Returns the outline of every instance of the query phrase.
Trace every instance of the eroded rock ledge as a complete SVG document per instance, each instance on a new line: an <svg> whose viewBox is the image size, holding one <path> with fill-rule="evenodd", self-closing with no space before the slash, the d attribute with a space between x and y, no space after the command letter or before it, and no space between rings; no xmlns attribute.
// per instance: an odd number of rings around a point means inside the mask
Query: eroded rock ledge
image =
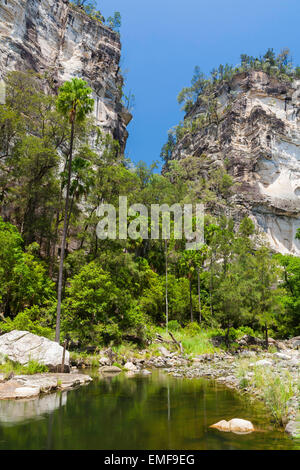
<svg viewBox="0 0 300 470"><path fill-rule="evenodd" d="M75 387L90 383L92 380L91 376L77 373L64 374L66 373L42 373L44 374L24 375L15 376L8 380L7 381L4 374L0 374L0 400L15 399L30 399L38 397L39 395L53 392L61 390L69 390Z"/></svg>
<svg viewBox="0 0 300 470"><path fill-rule="evenodd" d="M69 80L73 77L80 77L87 81L92 89L95 102L95 108L94 112L97 124L105 131L111 133L120 143L124 150L128 134L125 128L131 119L130 113L121 104L121 91L123 80L119 70L119 64L121 53L121 46L119 34L90 17L82 11L73 7L68 0L7 0L0 2L0 79L5 77L8 71L17 70L21 71L32 70L48 78L49 88L55 92L64 81Z"/></svg>
<svg viewBox="0 0 300 470"><path fill-rule="evenodd" d="M187 134L179 141L172 154L173 159L188 163L188 159L193 156L196 161L188 177L194 182L201 178L208 179L212 171L221 168L225 168L238 184L234 193L225 206L215 207L206 207L209 211L233 217L237 220L249 215L265 235L272 248L279 252L300 255L300 242L295 239L295 234L300 225L300 80L283 82L261 71L250 71L235 75L229 84L222 84L215 92L215 98L218 103L218 121L197 129L193 134ZM185 118L194 121L207 113L205 102L200 98Z"/></svg>

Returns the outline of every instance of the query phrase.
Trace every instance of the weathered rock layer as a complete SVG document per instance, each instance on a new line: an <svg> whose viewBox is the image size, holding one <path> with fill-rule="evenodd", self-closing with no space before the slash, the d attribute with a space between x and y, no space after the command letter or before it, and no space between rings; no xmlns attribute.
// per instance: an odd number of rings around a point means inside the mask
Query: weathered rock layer
<svg viewBox="0 0 300 470"><path fill-rule="evenodd" d="M296 231L300 226L300 81L283 82L263 72L252 71L235 75L230 84L220 86L216 92L219 121L200 127L193 135L187 134L178 143L173 153L173 158L181 160L191 155L199 159L198 176L206 178L212 169L223 167L233 176L238 185L234 195L231 200L234 204L234 217L249 215L266 235L268 241L274 250L284 253L300 254L300 244L295 238ZM200 98L185 118L194 120L208 111Z"/></svg>
<svg viewBox="0 0 300 470"><path fill-rule="evenodd" d="M47 76L49 81L55 89L64 81L76 76L85 79L93 90L95 102L95 115L97 123L103 130L111 132L114 138L120 141L124 149L127 137L126 126L132 117L120 103L121 95L122 78L119 72L119 66L121 47L119 35L98 21L91 18L80 9L76 9L66 0L4 0L0 5L0 79L5 77L6 72L13 70L32 70Z"/></svg>

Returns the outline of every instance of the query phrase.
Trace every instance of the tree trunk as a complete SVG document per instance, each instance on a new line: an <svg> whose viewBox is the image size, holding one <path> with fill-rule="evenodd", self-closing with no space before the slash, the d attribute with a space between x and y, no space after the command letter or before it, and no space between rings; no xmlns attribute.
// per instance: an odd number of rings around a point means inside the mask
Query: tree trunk
<svg viewBox="0 0 300 470"><path fill-rule="evenodd" d="M229 348L229 337L230 327L230 323L228 323L226 332L225 341L226 346Z"/></svg>
<svg viewBox="0 0 300 470"><path fill-rule="evenodd" d="M265 327L265 341L266 349L267 351L269 346L268 331L268 326L266 322Z"/></svg>
<svg viewBox="0 0 300 470"><path fill-rule="evenodd" d="M71 130L70 150L68 166L68 177L66 193L65 209L64 220L63 234L62 238L60 258L59 273L58 284L57 307L56 330L55 341L59 343L60 339L60 328L61 310L62 290L63 274L64 260L66 240L68 227L68 219L70 188L71 181L72 163L73 151L74 137L75 121L73 118Z"/></svg>
<svg viewBox="0 0 300 470"><path fill-rule="evenodd" d="M211 255L210 264L210 275L209 292L210 302L211 320L211 327L213 327L213 313L214 315L212 299L213 283L212 269L213 263L212 257Z"/></svg>
<svg viewBox="0 0 300 470"><path fill-rule="evenodd" d="M198 297L199 313L199 323L201 326L202 320L202 315L201 300L200 283L200 272L198 267L197 271L198 283Z"/></svg>
<svg viewBox="0 0 300 470"><path fill-rule="evenodd" d="M166 311L166 330L168 333L168 268L167 249L167 240L165 240L165 269L166 287L165 299Z"/></svg>
<svg viewBox="0 0 300 470"><path fill-rule="evenodd" d="M189 276L189 280L190 296L190 310L191 322L195 321L194 320L193 317L193 313L192 296L192 278L193 277Z"/></svg>

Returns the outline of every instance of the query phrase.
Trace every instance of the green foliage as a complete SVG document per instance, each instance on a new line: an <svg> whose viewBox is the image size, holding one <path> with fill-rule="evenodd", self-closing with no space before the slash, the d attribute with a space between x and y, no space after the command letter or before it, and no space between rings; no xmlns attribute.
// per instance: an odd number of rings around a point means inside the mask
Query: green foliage
<svg viewBox="0 0 300 470"><path fill-rule="evenodd" d="M179 100L189 109L196 100L201 100L206 112L193 121L188 115L182 124L171 132L161 154L167 164L162 175L155 173L157 163L147 166L143 161L134 166L122 154L120 143L94 125L93 119L86 116L92 109L91 91L84 80L75 79L61 86L58 101L44 94L42 84L53 85L50 78L28 73L11 73L7 79L7 104L0 106L0 144L1 162L0 181L1 207L9 222L0 219L0 298L3 320L0 324L1 332L23 329L52 338L55 318L55 288L53 280L57 280L58 262L57 249L65 214L64 201L65 191L69 184L70 200L68 210L67 245L63 283L62 333L85 346L109 344L120 346L126 340L142 345L151 342L157 325L165 326L165 298L166 292L165 247L161 240L100 240L95 236L98 222L97 208L101 202L110 202L117 207L120 195L128 194L128 203L144 203L149 210L151 204L166 204L200 202L225 206L236 188L226 168L208 168L206 179L198 177L199 161L204 163L207 155L188 156L180 162L171 159L176 143L211 123L219 124L219 118L214 95L217 86L231 79L232 75L252 67L280 67L280 79L286 79L289 63L286 54L276 58L270 50L259 64L244 56L239 71L223 65L214 71L209 81L196 69L191 88L183 92ZM218 218L206 215L205 220L205 245L201 251L185 251L185 240L176 240L173 233L167 245L169 326L189 352L214 352L210 339L214 335L223 336L228 344L245 334L263 336L267 328L276 336L291 336L299 333L299 306L300 266L298 257L271 256L268 248L259 247L253 222L247 217L238 224L225 217ZM70 181L67 167L71 145L73 149ZM127 222L131 223L135 216L129 216Z"/></svg>
<svg viewBox="0 0 300 470"><path fill-rule="evenodd" d="M177 320L171 320L170 322L169 320L168 326L168 330L172 332L180 331L181 330L181 326L178 322Z"/></svg>
<svg viewBox="0 0 300 470"><path fill-rule="evenodd" d="M258 395L264 402L271 413L273 420L280 425L286 425L288 417L288 403L290 399L295 393L292 378L288 372L283 372L280 376L274 369L258 366L250 367L248 360L244 359L238 362L237 375L240 380L240 387L245 388L254 389ZM248 375L250 371L252 375Z"/></svg>
<svg viewBox="0 0 300 470"><path fill-rule="evenodd" d="M35 374L48 372L48 370L47 366L40 364L37 362L33 360L29 360L27 365L22 365L18 363L10 361L11 360L7 360L2 364L0 364L0 371L5 374L6 374L7 378L12 372L16 375L33 375Z"/></svg>
<svg viewBox="0 0 300 470"><path fill-rule="evenodd" d="M289 49L284 49L276 56L273 49L268 49L264 56L257 58L245 54L241 54L240 59L240 65L234 67L228 64L220 65L217 69L213 69L209 77L206 77L200 70L199 66L195 66L194 74L192 78L190 87L186 87L179 93L178 98L179 104L184 104L183 109L188 113L193 105L201 95L207 95L212 92L219 83L224 82L229 82L235 74L251 70L261 70L271 75L274 75L280 79L287 79L296 77L298 68L294 68L289 53Z"/></svg>
<svg viewBox="0 0 300 470"><path fill-rule="evenodd" d="M113 17L108 17L107 20L108 26L114 30L114 31L119 32L119 31L121 27L121 16L120 12L115 12Z"/></svg>
<svg viewBox="0 0 300 470"><path fill-rule="evenodd" d="M57 108L59 112L66 116L69 116L71 123L75 117L77 122L83 121L87 115L92 112L94 105L94 100L90 96L92 92L91 88L87 86L87 82L79 78L74 78L70 81L66 81L59 89L59 94L57 100Z"/></svg>
<svg viewBox="0 0 300 470"><path fill-rule="evenodd" d="M300 258L292 255L276 255L276 258L282 267L282 284L285 289L281 298L284 309L280 312L276 326L280 336L286 337L287 336L296 336L300 334Z"/></svg>
<svg viewBox="0 0 300 470"><path fill-rule="evenodd" d="M192 337L200 334L201 333L201 329L198 323L194 322L190 323L184 328L184 331L187 335Z"/></svg>
<svg viewBox="0 0 300 470"><path fill-rule="evenodd" d="M73 0L70 2L72 6L78 7L93 19L99 21L100 23L104 23L105 19L97 8L97 5L96 0Z"/></svg>
<svg viewBox="0 0 300 470"><path fill-rule="evenodd" d="M24 252L22 248L23 241L15 226L5 222L0 217L0 295L1 309L4 315L13 317L27 307L38 306L43 307L55 297L54 284L47 276L45 266L39 261L29 252Z"/></svg>
<svg viewBox="0 0 300 470"><path fill-rule="evenodd" d="M19 313L13 320L9 318L4 321L0 322L0 329L1 333L7 333L14 330L27 331L37 335L45 337L52 340L54 339L54 333L52 328L43 325L43 323L46 324L45 317L45 312L41 312L37 305L31 308L33 309L25 309L24 312Z"/></svg>

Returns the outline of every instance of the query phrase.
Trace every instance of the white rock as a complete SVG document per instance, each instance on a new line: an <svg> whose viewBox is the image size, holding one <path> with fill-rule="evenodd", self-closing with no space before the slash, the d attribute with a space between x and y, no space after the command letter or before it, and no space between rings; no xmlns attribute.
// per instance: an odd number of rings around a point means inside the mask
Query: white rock
<svg viewBox="0 0 300 470"><path fill-rule="evenodd" d="M98 370L102 373L109 374L113 374L122 372L122 371L119 367L115 366L103 366Z"/></svg>
<svg viewBox="0 0 300 470"><path fill-rule="evenodd" d="M254 431L254 427L252 423L250 421L242 419L238 419L236 418L229 421L230 432L240 433L247 433L252 432Z"/></svg>
<svg viewBox="0 0 300 470"><path fill-rule="evenodd" d="M288 360L292 359L291 356L290 356L286 354L277 352L278 353L274 353L274 356L280 359L284 360Z"/></svg>
<svg viewBox="0 0 300 470"><path fill-rule="evenodd" d="M230 432L230 429L229 424L226 420L222 420L210 426L211 428L215 428L221 431L226 432Z"/></svg>
<svg viewBox="0 0 300 470"><path fill-rule="evenodd" d="M236 418L227 422L227 421L223 420L209 427L215 428L221 431L228 432L233 432L238 434L242 434L249 433L254 431L254 427L252 423L250 421L242 419Z"/></svg>
<svg viewBox="0 0 300 470"><path fill-rule="evenodd" d="M15 391L15 398L19 399L20 398L32 398L38 396L40 393L40 388L38 387L18 387Z"/></svg>
<svg viewBox="0 0 300 470"><path fill-rule="evenodd" d="M14 330L1 336L0 337L0 354L7 356L9 360L20 363L22 365L27 365L30 360L33 360L39 363L47 366L50 370L54 370L61 366L63 354L63 347L56 343L46 338L35 335L26 331ZM65 351L65 366L69 369L69 352Z"/></svg>
<svg viewBox="0 0 300 470"><path fill-rule="evenodd" d="M253 365L258 366L272 366L273 364L273 362L266 359L263 359L258 361Z"/></svg>
<svg viewBox="0 0 300 470"><path fill-rule="evenodd" d="M136 371L139 369L131 362L127 362L124 367L126 370L131 371Z"/></svg>
<svg viewBox="0 0 300 470"><path fill-rule="evenodd" d="M104 366L107 365L109 366L110 365L110 361L108 357L101 357L99 360L100 365Z"/></svg>
<svg viewBox="0 0 300 470"><path fill-rule="evenodd" d="M161 346L159 349L160 353L165 357L169 357L173 354L171 352L167 350L164 346Z"/></svg>

